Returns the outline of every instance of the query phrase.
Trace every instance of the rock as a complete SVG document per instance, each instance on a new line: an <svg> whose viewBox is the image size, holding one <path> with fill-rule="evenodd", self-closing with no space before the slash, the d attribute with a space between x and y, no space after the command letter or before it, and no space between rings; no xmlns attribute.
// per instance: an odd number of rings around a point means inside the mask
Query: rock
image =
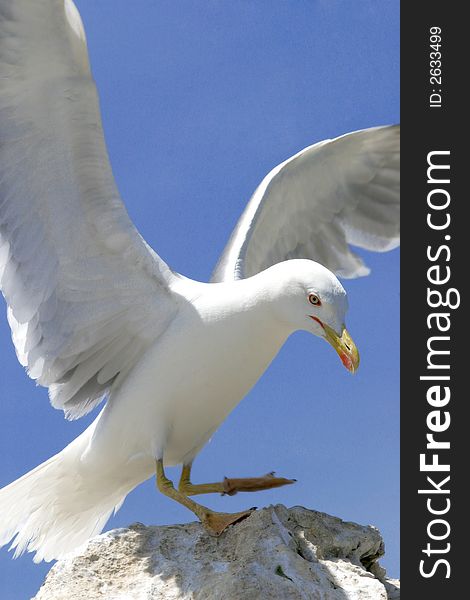
<svg viewBox="0 0 470 600"><path fill-rule="evenodd" d="M54 565L34 600L158 600L369 600L397 600L399 596L399 583L393 580L386 580L385 571L377 562L384 552L383 540L378 530L371 526L363 526L301 507L286 508L280 504L254 512L249 518L230 528L218 538L210 536L199 523L169 526L147 526L135 524L127 528L113 530L91 540L77 554Z"/></svg>

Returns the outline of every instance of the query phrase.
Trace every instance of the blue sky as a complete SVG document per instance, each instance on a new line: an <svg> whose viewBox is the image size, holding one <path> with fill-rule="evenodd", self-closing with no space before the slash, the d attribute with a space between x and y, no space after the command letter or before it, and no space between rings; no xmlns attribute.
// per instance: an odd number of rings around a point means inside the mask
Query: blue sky
<svg viewBox="0 0 470 600"><path fill-rule="evenodd" d="M207 280L231 231L255 187L272 167L313 142L361 128L399 122L399 28L398 1L329 1L239 0L233 1L77 0L87 33L93 73L97 81L108 147L118 185L130 214L145 239L176 270L194 279ZM348 327L361 353L361 366L356 376L349 375L330 346L303 332L293 335L253 391L238 406L195 461L194 481L213 481L225 476L259 475L272 470L299 481L283 489L231 497L206 496L203 501L212 508L233 511L280 502L288 506L299 504L361 523L376 525L385 537L386 555L382 562L392 576L398 576L399 484L399 251L377 255L364 253L373 273L367 278L343 282L349 295ZM0 487L8 483L57 452L87 426L97 413L70 424L48 404L47 391L34 386L17 362L3 308L0 320L1 379L0 384ZM153 480L133 491L107 529L139 521L150 525L192 521L194 515L155 492ZM0 553L0 595L3 600L29 598L38 589L50 565L34 565L29 555L13 562L4 548Z"/></svg>

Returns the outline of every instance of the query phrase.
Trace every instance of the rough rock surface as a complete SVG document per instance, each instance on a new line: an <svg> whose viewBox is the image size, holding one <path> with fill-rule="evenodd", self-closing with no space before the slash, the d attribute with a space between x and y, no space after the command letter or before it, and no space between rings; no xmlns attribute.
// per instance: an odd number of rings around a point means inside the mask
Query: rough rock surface
<svg viewBox="0 0 470 600"><path fill-rule="evenodd" d="M378 529L342 521L338 518L300 507L287 508L281 505L276 505L255 512L246 520L230 528L220 537L212 537L197 523L182 525L149 527L139 524L111 531L93 539L77 554L54 565L34 600L135 600L292 600L397 600L399 596L398 581L385 580L385 572L377 561L384 552L383 542Z"/></svg>

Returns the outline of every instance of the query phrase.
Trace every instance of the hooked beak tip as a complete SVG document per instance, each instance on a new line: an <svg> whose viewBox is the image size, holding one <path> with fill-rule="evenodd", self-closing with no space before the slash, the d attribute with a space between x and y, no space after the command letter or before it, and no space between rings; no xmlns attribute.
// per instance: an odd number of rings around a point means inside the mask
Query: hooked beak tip
<svg viewBox="0 0 470 600"><path fill-rule="evenodd" d="M330 327L325 324L324 327L326 335L325 334L325 339L331 344L338 354L343 364L348 371L353 374L357 371L360 361L359 353L355 344L346 328L344 327L340 336Z"/></svg>

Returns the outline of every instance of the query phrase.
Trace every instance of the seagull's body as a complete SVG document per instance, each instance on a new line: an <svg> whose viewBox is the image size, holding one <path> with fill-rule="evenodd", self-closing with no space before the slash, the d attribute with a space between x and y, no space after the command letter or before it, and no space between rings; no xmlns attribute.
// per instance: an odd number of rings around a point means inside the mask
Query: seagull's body
<svg viewBox="0 0 470 600"><path fill-rule="evenodd" d="M165 465L187 464L194 458L227 416L258 380L282 346L291 331L277 321L267 305L269 301L253 303L253 296L247 295L246 288L250 286L252 293L262 288L257 281L245 280L235 283L207 284L185 281L183 286L197 294L145 355L114 396L112 405L107 405L90 429L89 442L83 459L94 464L105 456L105 462L115 461L118 471L126 462L132 479L137 464L142 464L143 476L138 483L154 473L154 456L162 456ZM129 416L129 404L136 410Z"/></svg>
<svg viewBox="0 0 470 600"><path fill-rule="evenodd" d="M95 421L64 450L0 491L0 546L13 538L17 553L36 550L36 560L62 557L102 529L110 515L134 487L157 471L158 489L193 511L208 528L218 533L247 514L214 513L189 499L191 495L212 492L254 491L293 482L269 476L193 486L188 479L192 462L217 428L263 374L291 332L306 330L332 344L348 371L356 371L360 358L345 326L347 295L336 276L355 277L367 274L368 270L348 244L383 252L399 245L399 128L385 127L360 131L310 146L273 169L259 185L226 246L210 283L197 282L175 273L144 241L129 218L113 181L102 133L96 91L90 74L83 26L72 0L0 0L0 68L4 84L0 92L0 133L3 143L0 207L0 281L18 358L38 384L48 387L52 404L70 418L79 418L107 399ZM164 466L184 465L179 491L165 477Z"/></svg>

